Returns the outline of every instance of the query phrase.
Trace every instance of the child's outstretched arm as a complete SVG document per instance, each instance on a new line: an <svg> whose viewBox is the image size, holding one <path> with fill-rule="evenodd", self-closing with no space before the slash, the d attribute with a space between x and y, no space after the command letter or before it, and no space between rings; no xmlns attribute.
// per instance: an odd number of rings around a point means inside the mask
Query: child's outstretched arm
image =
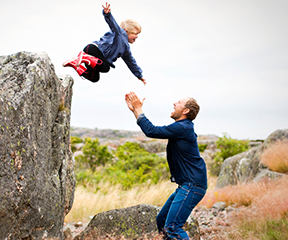
<svg viewBox="0 0 288 240"><path fill-rule="evenodd" d="M144 86L146 84L146 80L143 77L142 73L142 69L138 66L134 58L131 53L130 49L127 51L126 51L122 57L122 58L130 70L139 80L143 82Z"/></svg>
<svg viewBox="0 0 288 240"><path fill-rule="evenodd" d="M120 34L121 33L121 29L120 26L119 26L114 18L111 13L111 8L110 3L109 5L106 1L106 6L102 5L103 9L103 14L106 22L108 23L110 30L116 34Z"/></svg>
<svg viewBox="0 0 288 240"><path fill-rule="evenodd" d="M106 1L106 6L102 5L102 6L104 10L105 15L106 14L110 13L111 10L110 5L110 3L109 5Z"/></svg>

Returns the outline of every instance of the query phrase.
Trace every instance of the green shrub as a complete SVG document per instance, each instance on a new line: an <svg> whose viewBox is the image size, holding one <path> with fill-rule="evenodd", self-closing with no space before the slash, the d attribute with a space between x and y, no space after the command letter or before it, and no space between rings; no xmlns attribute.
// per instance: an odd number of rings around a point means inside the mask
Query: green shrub
<svg viewBox="0 0 288 240"><path fill-rule="evenodd" d="M222 138L219 138L217 142L216 141L216 146L220 151L216 153L214 157L212 162L209 164L210 170L210 175L213 176L218 176L220 172L223 161L228 158L235 155L245 151L249 149L249 141L247 140L239 140L233 139L225 134L224 134Z"/></svg>
<svg viewBox="0 0 288 240"><path fill-rule="evenodd" d="M83 143L84 142L83 139L77 136L71 136L71 144Z"/></svg>
<svg viewBox="0 0 288 240"><path fill-rule="evenodd" d="M83 143L84 142L83 139L77 136L73 136L70 138L71 142L71 149L73 153L76 151L75 145L79 143Z"/></svg>
<svg viewBox="0 0 288 240"><path fill-rule="evenodd" d="M169 172L168 171L168 166L166 160L155 155L151 154L150 156L139 156L135 158L132 158L128 160L119 159L116 163L105 169L105 175L107 180L114 184L121 184L125 190L133 186L141 184L145 182L149 182L155 185L161 179L168 179Z"/></svg>
<svg viewBox="0 0 288 240"><path fill-rule="evenodd" d="M139 144L127 142L123 145L118 147L114 155L119 159L113 165L109 166L105 169L105 174L107 178L111 183L116 184L120 184L126 189L131 187L148 181L155 184L161 179L169 179L169 168L166 159L161 158L154 154L151 154L144 149L139 146Z"/></svg>
<svg viewBox="0 0 288 240"><path fill-rule="evenodd" d="M95 169L95 171L89 170L84 168L87 163L87 152L86 154L86 158L80 156L76 157L77 161L81 161L85 163L76 171L76 177L77 183L86 186L89 184L99 183L101 180L105 182L108 181L113 184L119 184L123 186L123 189L128 189L134 186L147 182L154 184L158 183L159 180L165 179L169 180L169 169L168 164L165 158L160 158L155 154L151 154L139 146L139 144L127 142L123 145L118 147L114 154L116 158L106 162L105 166ZM92 147L88 144L90 147L89 155L90 157ZM97 143L94 143L93 148L94 150L95 145L99 147ZM85 150L86 148L87 142L85 145ZM84 146L83 148L83 154L84 152Z"/></svg>
<svg viewBox="0 0 288 240"><path fill-rule="evenodd" d="M79 169L79 168L75 170L76 180L77 186L80 185L86 187L90 186L94 186L101 181L101 176L100 176L94 172L92 172L92 170L88 168L89 169Z"/></svg>
<svg viewBox="0 0 288 240"><path fill-rule="evenodd" d="M99 140L96 138L94 141L90 138L85 138L85 144L82 149L83 155L76 156L75 159L76 160L78 165L83 168L90 168L94 173L96 169L96 167L101 165L104 166L108 161L112 159L113 155L109 152L107 146L100 145Z"/></svg>
<svg viewBox="0 0 288 240"><path fill-rule="evenodd" d="M198 144L198 147L200 152L204 152L208 144Z"/></svg>

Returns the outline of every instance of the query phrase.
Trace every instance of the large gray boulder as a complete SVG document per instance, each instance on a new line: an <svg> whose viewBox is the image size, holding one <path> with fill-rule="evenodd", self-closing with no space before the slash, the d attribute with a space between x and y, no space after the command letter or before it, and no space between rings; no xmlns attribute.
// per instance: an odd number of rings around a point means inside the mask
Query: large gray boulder
<svg viewBox="0 0 288 240"><path fill-rule="evenodd" d="M75 181L73 168L74 164L69 144L70 136L70 114L73 80L70 76L57 77L48 55L44 53L38 53L18 52L20 53L0 57L0 204L0 233L1 239L24 239L63 238L63 228L64 218L71 208L74 199Z"/></svg>
<svg viewBox="0 0 288 240"><path fill-rule="evenodd" d="M85 230L75 237L74 240L97 239L103 239L107 236L108 237L116 237L117 239L122 236L128 239L141 239L145 236L149 239L153 238L157 233L156 217L160 209L160 208L152 205L144 204L134 206L130 207L121 209L117 209L104 212L95 215L88 225ZM189 217L185 225L184 229L189 232L190 237L194 240L200 240L200 235L199 226L197 220Z"/></svg>
<svg viewBox="0 0 288 240"><path fill-rule="evenodd" d="M285 174L283 174L274 172L268 169L261 161L261 157L264 151L268 148L275 143L279 141L288 141L288 128L283 130L277 130L270 134L265 141L261 144L252 148L247 151L228 158L223 162L220 173L217 180L216 188L220 188L224 187L228 185L234 185L238 183L241 183L254 181L258 181L266 177L273 179L279 178Z"/></svg>

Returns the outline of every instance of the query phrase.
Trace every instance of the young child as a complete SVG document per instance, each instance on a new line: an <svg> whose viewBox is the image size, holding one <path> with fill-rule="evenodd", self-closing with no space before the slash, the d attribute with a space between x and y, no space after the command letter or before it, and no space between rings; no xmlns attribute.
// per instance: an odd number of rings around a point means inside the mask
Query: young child
<svg viewBox="0 0 288 240"><path fill-rule="evenodd" d="M143 77L141 68L137 64L131 53L129 43L134 43L141 31L141 26L136 22L132 20L127 20L118 25L111 13L110 5L106 1L106 6L102 5L104 17L110 28L110 31L104 34L102 38L87 45L78 55L78 56L63 63L63 67L73 67L81 77L83 77L93 82L98 82L100 78L100 72L105 73L109 71L111 67L115 68L114 63L120 56L124 61L135 76L146 85L146 81Z"/></svg>

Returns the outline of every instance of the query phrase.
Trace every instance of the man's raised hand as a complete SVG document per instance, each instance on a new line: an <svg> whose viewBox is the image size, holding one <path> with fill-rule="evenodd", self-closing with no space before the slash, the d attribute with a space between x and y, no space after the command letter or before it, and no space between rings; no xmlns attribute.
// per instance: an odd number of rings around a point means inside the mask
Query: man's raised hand
<svg viewBox="0 0 288 240"><path fill-rule="evenodd" d="M128 94L125 95L125 100L129 109L133 112L134 111L134 107L132 105L130 100L128 96Z"/></svg>
<svg viewBox="0 0 288 240"><path fill-rule="evenodd" d="M144 97L141 101L138 97L134 92L131 92L125 95L125 100L129 109L133 112L137 120L141 113L143 113L142 107L145 99Z"/></svg>

